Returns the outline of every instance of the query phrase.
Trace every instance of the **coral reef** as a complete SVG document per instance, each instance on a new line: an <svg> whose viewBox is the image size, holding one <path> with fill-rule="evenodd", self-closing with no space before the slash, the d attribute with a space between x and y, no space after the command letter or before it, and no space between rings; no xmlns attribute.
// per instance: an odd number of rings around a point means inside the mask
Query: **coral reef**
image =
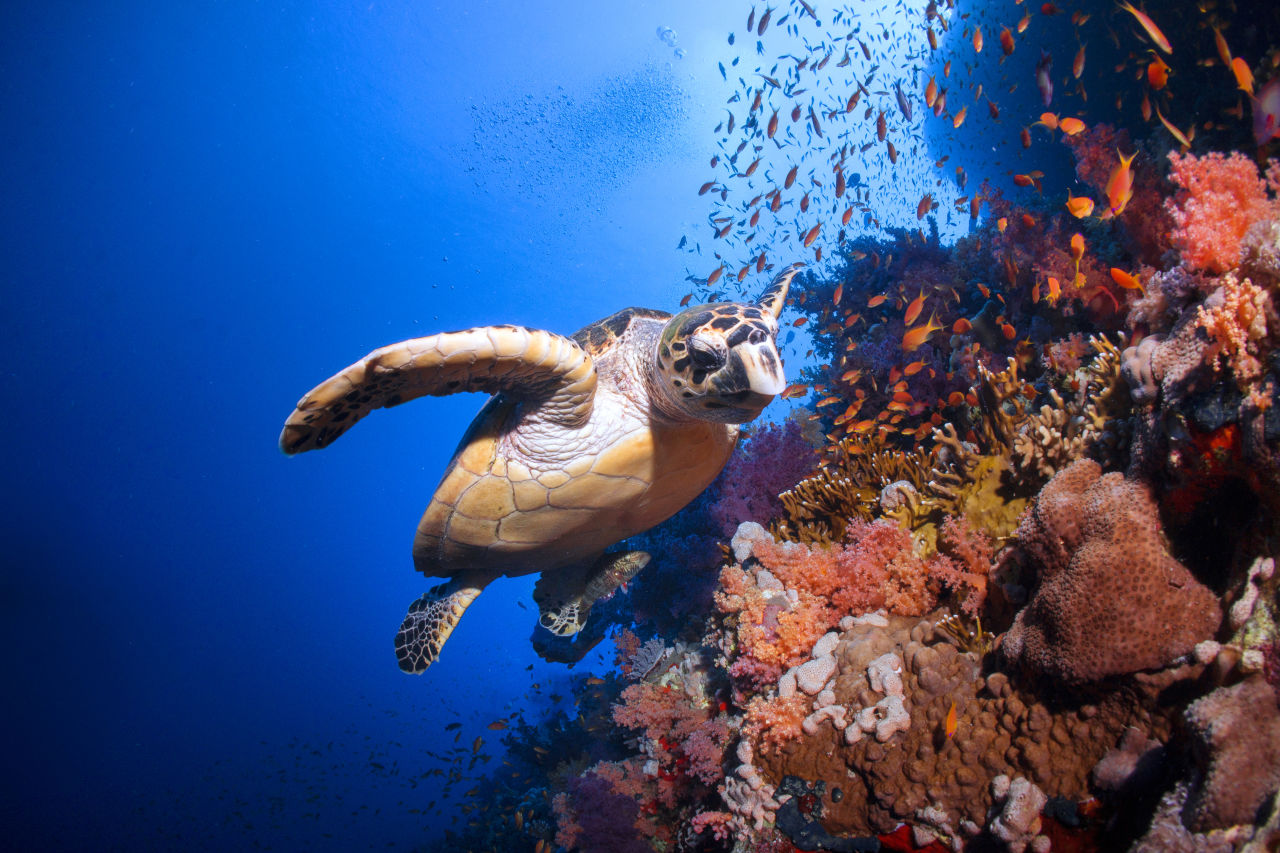
<svg viewBox="0 0 1280 853"><path fill-rule="evenodd" d="M1070 126L1066 107L1023 120L1022 147L1048 139L1060 163L1004 179L975 179L954 210L970 213L971 233L944 246L926 195L917 227L852 228L855 209L874 220L866 195L854 195L837 242L793 283L792 333L812 339L811 358L785 397L810 396L785 424L755 429L708 492L674 519L629 543L655 559L630 588L592 610L591 639L613 627L619 670L574 686L581 717L520 730L546 751L519 754L547 779L539 813L563 848L754 853L823 850L1265 850L1280 844L1280 571L1280 313L1280 165L1233 152L1251 138L1229 131L1243 96L1219 80L1200 97L1219 111L1181 153L1169 151L1181 132L1154 82L1131 102L1162 109L1155 137L1122 116ZM1210 4L1178 25L1189 55L1224 31L1257 74L1275 67L1280 55ZM724 215L718 235L831 188L814 173L802 200L774 191ZM1220 54L1177 66L1176 74L1206 82L1231 61ZM1153 54L1124 60L1146 81L1161 79ZM826 60L793 56L794 74ZM756 109L743 122L750 133L762 133ZM725 202L732 183L704 187ZM770 266L763 249L754 258L757 274Z"/></svg>

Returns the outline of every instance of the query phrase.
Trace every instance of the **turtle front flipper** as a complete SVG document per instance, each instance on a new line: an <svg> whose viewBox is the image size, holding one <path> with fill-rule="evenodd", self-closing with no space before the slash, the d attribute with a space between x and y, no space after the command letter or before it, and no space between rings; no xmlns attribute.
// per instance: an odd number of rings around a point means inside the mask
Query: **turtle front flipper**
<svg viewBox="0 0 1280 853"><path fill-rule="evenodd" d="M591 357L573 340L550 332L514 326L491 326L418 338L380 348L306 393L287 420L280 437L280 448L289 455L327 446L373 409L394 406L425 395L440 396L459 392L478 391L537 402L538 417L556 425L577 426L589 416L597 382L595 367Z"/></svg>
<svg viewBox="0 0 1280 853"><path fill-rule="evenodd" d="M492 573L470 572L458 576L428 591L412 603L395 639L395 650L400 668L407 673L421 674L438 658L443 645L455 628L466 609L496 575Z"/></svg>
<svg viewBox="0 0 1280 853"><path fill-rule="evenodd" d="M558 636L573 636L585 626L592 606L596 601L606 598L634 577L650 560L650 555L644 550L604 554L585 574L562 569L542 576L535 587L534 598L540 609L540 625Z"/></svg>

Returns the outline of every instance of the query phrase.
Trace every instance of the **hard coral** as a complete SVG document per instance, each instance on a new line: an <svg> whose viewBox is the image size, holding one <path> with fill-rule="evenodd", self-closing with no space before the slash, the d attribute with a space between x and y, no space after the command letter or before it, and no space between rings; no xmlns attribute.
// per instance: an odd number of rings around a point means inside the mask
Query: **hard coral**
<svg viewBox="0 0 1280 853"><path fill-rule="evenodd" d="M1083 798L1089 794L1089 771L1130 726L1160 741L1169 737L1169 712L1158 692L1141 686L1109 694L1096 703L1054 709L1021 692L1003 673L982 674L976 656L961 652L936 630L931 619L871 615L843 620L833 655L837 672L813 701L845 712L824 714L799 737L756 755L762 775L777 784L790 775L829 782L821 797L822 824L829 833L844 836L889 833L901 822L922 822L952 835L951 827L972 835L1003 809L995 808L1009 792L991 788L996 776L1024 777L1050 797ZM1018 821L1031 828L1035 815L1024 811ZM871 712L883 704L883 718L873 723ZM945 721L954 706L956 725L952 730ZM890 721L881 738L876 723ZM847 729L857 727L860 737L850 738ZM866 713L868 726L865 730L860 719Z"/></svg>
<svg viewBox="0 0 1280 853"><path fill-rule="evenodd" d="M1102 475L1099 464L1087 459L1074 462L1046 485L1016 531L1018 547L1040 570L1039 586L1004 638L1001 650L1006 662L1067 683L1078 683L1165 666L1213 634L1222 618L1215 595L1164 549L1156 506L1146 486L1115 473Z"/></svg>
<svg viewBox="0 0 1280 853"><path fill-rule="evenodd" d="M1225 156L1217 152L1210 152L1200 157L1170 152L1170 179L1181 188L1173 199L1166 202L1176 224L1172 235L1175 247L1181 251L1184 264L1191 268L1224 274L1240 261L1242 238L1254 223L1276 216L1280 211L1275 200L1268 196L1268 182L1261 179L1253 161L1238 152ZM1280 188L1272 179L1270 189L1274 192Z"/></svg>
<svg viewBox="0 0 1280 853"><path fill-rule="evenodd" d="M1192 831L1200 832L1253 822L1262 803L1280 787L1280 714L1273 689L1261 678L1255 677L1228 688L1221 688L1192 704L1186 711L1186 720L1193 736L1193 755L1202 773L1201 784L1192 790L1183 812L1183 821Z"/></svg>

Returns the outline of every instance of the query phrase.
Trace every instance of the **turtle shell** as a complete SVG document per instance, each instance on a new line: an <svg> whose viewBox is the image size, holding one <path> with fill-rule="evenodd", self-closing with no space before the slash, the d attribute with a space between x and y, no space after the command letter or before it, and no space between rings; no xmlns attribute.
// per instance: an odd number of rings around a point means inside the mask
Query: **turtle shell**
<svg viewBox="0 0 1280 853"><path fill-rule="evenodd" d="M672 316L665 312L650 309L630 307L582 328L571 337L594 359L616 348L618 341L637 319L650 319L664 322Z"/></svg>
<svg viewBox="0 0 1280 853"><path fill-rule="evenodd" d="M595 359L599 384L589 418L578 428L537 421L537 402L512 400L501 394L490 399L467 430L419 524L413 550L416 568L428 575L453 576L469 570L489 570L514 576L593 561L609 546L660 523L696 497L719 473L733 448L737 431L713 422L659 423L650 419L646 402L622 393L613 379L623 363L617 351L635 341L655 341L669 314L632 307L579 330L573 340ZM626 333L638 322L655 326L631 338Z"/></svg>

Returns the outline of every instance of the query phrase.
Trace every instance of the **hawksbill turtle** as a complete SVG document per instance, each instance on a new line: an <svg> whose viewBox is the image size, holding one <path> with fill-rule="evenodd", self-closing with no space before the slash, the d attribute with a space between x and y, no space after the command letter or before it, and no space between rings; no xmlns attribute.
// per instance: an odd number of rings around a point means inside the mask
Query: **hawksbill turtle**
<svg viewBox="0 0 1280 853"><path fill-rule="evenodd" d="M395 638L395 650L401 670L420 674L434 661L469 604L497 577L542 572L533 592L543 628L570 637L584 626L592 603L612 593L645 566L650 556L640 551L606 552L609 547L667 519L699 495L717 476L732 453L740 424L753 420L786 385L776 341L777 321L798 263L779 274L755 303L714 303L690 307L675 315L632 307L585 327L570 338L547 331L504 325L437 334L382 347L314 388L300 400L280 435L280 449L290 455L327 446L373 409L394 406L422 396L478 390L492 394L465 433L418 525L412 553L416 569L429 576L449 579L414 601Z"/></svg>

